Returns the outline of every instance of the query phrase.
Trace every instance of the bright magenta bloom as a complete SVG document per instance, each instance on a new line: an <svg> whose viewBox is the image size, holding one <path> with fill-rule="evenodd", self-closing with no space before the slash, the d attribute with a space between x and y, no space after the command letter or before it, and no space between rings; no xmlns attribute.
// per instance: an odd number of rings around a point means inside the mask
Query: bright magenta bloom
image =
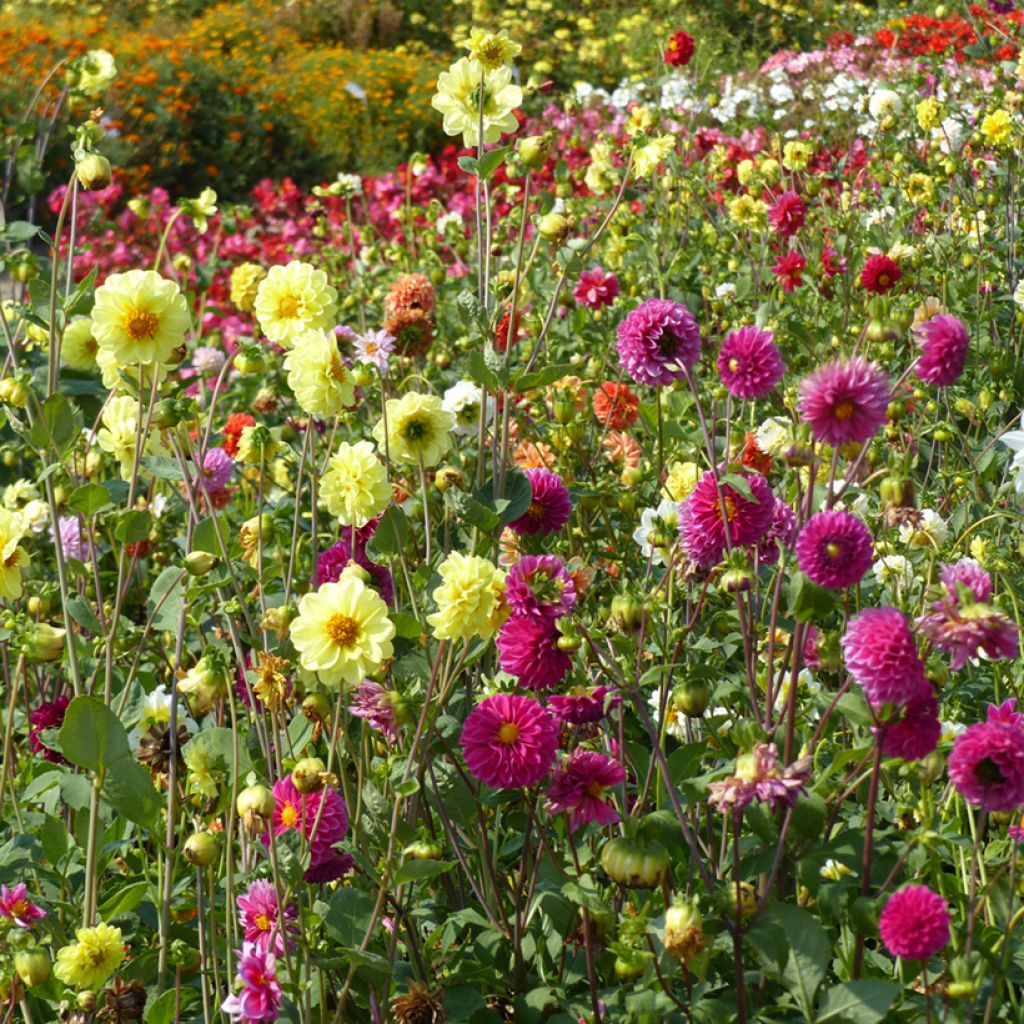
<svg viewBox="0 0 1024 1024"><path fill-rule="evenodd" d="M581 274L574 290L574 297L577 303L591 309L595 309L612 304L619 293L619 283L615 274L606 272L600 267L596 267Z"/></svg>
<svg viewBox="0 0 1024 1024"><path fill-rule="evenodd" d="M836 446L851 442L863 443L870 439L885 421L890 397L888 377L878 366L861 357L856 357L848 361L834 361L809 374L800 384L800 412L803 419L811 425L815 439Z"/></svg>
<svg viewBox="0 0 1024 1024"><path fill-rule="evenodd" d="M619 814L604 791L625 781L625 772L619 763L606 755L577 747L563 764L553 773L548 789L549 809L552 813L570 812L570 826L573 831L588 823L611 824L619 820Z"/></svg>
<svg viewBox="0 0 1024 1024"><path fill-rule="evenodd" d="M793 191L787 191L777 197L768 212L768 219L778 234L787 239L793 235L804 225L807 209L806 204L800 195Z"/></svg>
<svg viewBox="0 0 1024 1024"><path fill-rule="evenodd" d="M881 730L879 739L883 755L891 757L898 757L908 761L921 759L936 749L941 733L938 701L930 685L926 684L918 696L913 697L903 708L898 719L885 725Z"/></svg>
<svg viewBox="0 0 1024 1024"><path fill-rule="evenodd" d="M731 547L754 544L761 540L772 526L775 500L767 480L759 474L750 472L742 474L750 485L754 501L749 500L728 485L721 485L721 500L714 472L706 471L680 509L680 533L688 556L698 564L708 567L719 564L727 549L726 536Z"/></svg>
<svg viewBox="0 0 1024 1024"><path fill-rule="evenodd" d="M617 349L622 367L638 384L667 385L688 373L699 357L701 346L700 329L695 319L685 305L662 299L649 299L639 305L619 324Z"/></svg>
<svg viewBox="0 0 1024 1024"><path fill-rule="evenodd" d="M938 315L926 321L915 329L915 335L921 347L921 353L913 370L921 380L939 386L948 386L956 382L963 372L969 345L969 334L964 323L952 315Z"/></svg>
<svg viewBox="0 0 1024 1024"><path fill-rule="evenodd" d="M830 589L841 589L854 585L860 581L872 564L873 543L870 531L858 518L844 511L831 510L818 513L811 517L797 538L796 549L799 567L815 584Z"/></svg>
<svg viewBox="0 0 1024 1024"><path fill-rule="evenodd" d="M946 900L923 885L908 885L893 894L888 900L879 920L879 931L885 947L892 955L912 960L924 961L939 953L949 941L951 917Z"/></svg>
<svg viewBox="0 0 1024 1024"><path fill-rule="evenodd" d="M494 788L517 788L535 785L547 775L558 748L559 728L552 715L535 700L517 695L498 694L481 701L468 716L462 729L461 744L467 767L474 777Z"/></svg>
<svg viewBox="0 0 1024 1024"><path fill-rule="evenodd" d="M967 802L986 810L999 812L1012 811L1024 806L1024 731L1019 724L988 720L974 724L956 738L948 763L948 772L950 781Z"/></svg>
<svg viewBox="0 0 1024 1024"><path fill-rule="evenodd" d="M889 606L866 609L850 621L842 640L842 646L847 669L864 691L869 702L876 708L886 704L905 704L919 695L926 684L923 665L905 615L897 609Z"/></svg>
<svg viewBox="0 0 1024 1024"><path fill-rule="evenodd" d="M276 977L276 956L271 952L260 948L253 943L245 942L240 953L236 983L241 983L241 990L224 1000L221 1009L241 1024L269 1024L277 1019L281 1003L282 991Z"/></svg>
<svg viewBox="0 0 1024 1024"><path fill-rule="evenodd" d="M0 916L12 921L20 928L27 929L31 927L34 921L46 917L46 912L40 907L31 902L27 896L27 888L25 883L17 883L10 889L5 885L0 885Z"/></svg>
<svg viewBox="0 0 1024 1024"><path fill-rule="evenodd" d="M868 258L863 268L860 281L863 288L868 291L878 294L888 293L902 277L901 269L894 259L882 254L876 254Z"/></svg>
<svg viewBox="0 0 1024 1024"><path fill-rule="evenodd" d="M621 703L621 698L616 691L609 691L603 684L590 689L580 687L573 689L567 694L552 695L548 700L549 706L562 721L572 725L588 725L599 721Z"/></svg>
<svg viewBox="0 0 1024 1024"><path fill-rule="evenodd" d="M273 815L273 829L275 837L292 828L300 830L309 842L311 861L304 877L306 881L315 882L333 881L343 876L352 866L352 858L335 850L335 845L345 837L348 829L347 807L341 794L330 786L309 794L300 793L289 776L274 785L275 809ZM317 821L321 800L325 809Z"/></svg>
<svg viewBox="0 0 1024 1024"><path fill-rule="evenodd" d="M276 890L272 882L263 879L252 882L247 892L236 899L240 924L244 930L245 941L264 951L270 950L277 954L284 952L287 933L297 932L295 921L297 914L294 904L288 904L283 915L279 914Z"/></svg>
<svg viewBox="0 0 1024 1024"><path fill-rule="evenodd" d="M555 618L570 613L576 601L576 592L574 583L561 559L553 555L524 555L508 572L505 587L505 597L513 615L537 613Z"/></svg>
<svg viewBox="0 0 1024 1024"><path fill-rule="evenodd" d="M777 348L773 342L773 333L751 326L744 326L730 333L723 342L717 361L720 378L733 397L741 399L755 399L764 397L773 391L785 373L785 365Z"/></svg>
<svg viewBox="0 0 1024 1024"><path fill-rule="evenodd" d="M557 645L560 634L551 615L534 614L512 615L502 626L496 641L501 669L516 677L520 686L532 689L549 689L557 686L571 668L572 660L569 654L560 650Z"/></svg>
<svg viewBox="0 0 1024 1024"><path fill-rule="evenodd" d="M562 529L568 521L572 512L572 500L567 488L559 475L551 470L539 468L525 470L533 490L533 496L529 506L524 514L509 524L509 528L518 534L555 533Z"/></svg>

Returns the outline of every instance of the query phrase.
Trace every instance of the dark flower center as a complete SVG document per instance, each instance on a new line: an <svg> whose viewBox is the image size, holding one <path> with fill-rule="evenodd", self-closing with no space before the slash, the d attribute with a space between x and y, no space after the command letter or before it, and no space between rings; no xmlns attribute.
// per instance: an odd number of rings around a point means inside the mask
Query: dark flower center
<svg viewBox="0 0 1024 1024"><path fill-rule="evenodd" d="M978 764L975 770L976 778L985 785L994 785L1004 782L1004 777L999 766L989 758L984 758Z"/></svg>

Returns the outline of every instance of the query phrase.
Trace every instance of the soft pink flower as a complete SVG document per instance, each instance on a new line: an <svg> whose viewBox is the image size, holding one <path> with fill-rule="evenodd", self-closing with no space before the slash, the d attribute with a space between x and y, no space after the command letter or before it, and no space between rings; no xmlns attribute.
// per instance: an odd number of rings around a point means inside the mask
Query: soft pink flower
<svg viewBox="0 0 1024 1024"><path fill-rule="evenodd" d="M573 831L588 823L611 824L619 820L619 814L604 792L610 787L621 784L625 779L625 772L619 763L606 755L577 747L553 774L548 788L549 810L553 813L570 812L570 826Z"/></svg>

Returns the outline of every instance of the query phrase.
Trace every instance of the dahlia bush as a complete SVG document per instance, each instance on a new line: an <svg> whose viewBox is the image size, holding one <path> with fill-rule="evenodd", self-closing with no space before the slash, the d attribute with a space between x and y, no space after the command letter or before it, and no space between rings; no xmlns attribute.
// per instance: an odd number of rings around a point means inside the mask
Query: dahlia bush
<svg viewBox="0 0 1024 1024"><path fill-rule="evenodd" d="M747 80L717 76L684 26L665 33L644 72L615 92L523 88L528 42L508 27L475 26L434 89L433 118L450 143L375 177L342 172L306 191L281 174L258 183L245 203L132 189L111 145L102 99L117 80L117 54L89 50L62 65L50 126L72 118L71 139L38 138L33 153L60 147L68 178L39 209L19 199L26 164L16 133L3 182L0 406L0 722L0 1005L4 1021L475 1024L1018 1021L1024 944L1024 686L1019 666L1024 544L1024 282L1018 220L1024 85L1017 12L995 3L967 8L971 37L923 14L889 22L863 11L823 50L779 53Z"/></svg>

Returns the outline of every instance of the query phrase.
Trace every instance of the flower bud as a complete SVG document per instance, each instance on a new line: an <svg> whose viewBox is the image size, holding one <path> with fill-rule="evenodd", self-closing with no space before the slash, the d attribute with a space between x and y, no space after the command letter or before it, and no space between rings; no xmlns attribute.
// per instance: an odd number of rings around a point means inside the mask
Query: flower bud
<svg viewBox="0 0 1024 1024"><path fill-rule="evenodd" d="M63 655L66 631L62 628L57 628L45 623L35 623L28 632L23 649L23 653L28 661L34 663L44 663L58 660Z"/></svg>
<svg viewBox="0 0 1024 1024"><path fill-rule="evenodd" d="M317 792L323 788L324 780L327 770L323 761L319 758L312 757L302 759L296 763L291 774L291 781L300 793L307 794Z"/></svg>
<svg viewBox="0 0 1024 1024"><path fill-rule="evenodd" d="M209 832L198 832L189 837L184 846L183 851L185 859L195 867L207 867L215 862L219 854L219 848L215 836Z"/></svg>
<svg viewBox="0 0 1024 1024"><path fill-rule="evenodd" d="M253 834L265 831L268 823L273 814L275 807L275 801L272 791L264 785L255 785L247 787L240 792L236 800L236 810L246 828Z"/></svg>
<svg viewBox="0 0 1024 1024"><path fill-rule="evenodd" d="M49 979L51 968L50 956L45 949L35 946L17 952L14 958L14 967L18 976L27 988L32 988L43 984Z"/></svg>
<svg viewBox="0 0 1024 1024"><path fill-rule="evenodd" d="M186 571L193 576L201 576L211 571L218 563L218 558L213 554L203 551L193 551L186 556L184 560Z"/></svg>
<svg viewBox="0 0 1024 1024"><path fill-rule="evenodd" d="M556 213L549 213L540 218L538 226L541 237L550 242L560 244L567 238L570 228L569 220L563 215Z"/></svg>
<svg viewBox="0 0 1024 1024"><path fill-rule="evenodd" d="M16 408L25 408L28 400L28 391L24 384L16 379L8 377L0 381L0 403L8 404Z"/></svg>
<svg viewBox="0 0 1024 1024"><path fill-rule="evenodd" d="M327 696L322 693L314 693L306 696L301 705L301 711L306 718L315 723L324 723L331 714L331 706Z"/></svg>
<svg viewBox="0 0 1024 1024"><path fill-rule="evenodd" d="M758 903L756 889L750 883L740 882L738 886L730 881L724 888L724 902L726 913L730 919L735 919L738 911L740 918L744 921L750 920L756 912Z"/></svg>
<svg viewBox="0 0 1024 1024"><path fill-rule="evenodd" d="M676 686L672 693L672 703L675 708L689 717L701 717L706 711L709 705L711 696L710 688L704 679L689 679Z"/></svg>
<svg viewBox="0 0 1024 1024"><path fill-rule="evenodd" d="M548 159L550 148L549 140L545 136L535 135L520 140L517 147L517 151L519 158L524 165L532 170L538 170L542 168Z"/></svg>
<svg viewBox="0 0 1024 1024"><path fill-rule="evenodd" d="M664 945L667 951L677 958L684 967L704 948L705 937L702 931L702 919L698 909L692 902L675 903L666 910L665 919Z"/></svg>
<svg viewBox="0 0 1024 1024"><path fill-rule="evenodd" d="M609 626L616 631L625 632L634 632L639 630L643 617L644 611L643 602L628 594L619 594L612 599L609 620Z"/></svg>
<svg viewBox="0 0 1024 1024"><path fill-rule="evenodd" d="M94 153L88 153L76 162L75 173L79 183L85 190L102 190L110 185L112 178L112 170L109 160L100 154Z"/></svg>

